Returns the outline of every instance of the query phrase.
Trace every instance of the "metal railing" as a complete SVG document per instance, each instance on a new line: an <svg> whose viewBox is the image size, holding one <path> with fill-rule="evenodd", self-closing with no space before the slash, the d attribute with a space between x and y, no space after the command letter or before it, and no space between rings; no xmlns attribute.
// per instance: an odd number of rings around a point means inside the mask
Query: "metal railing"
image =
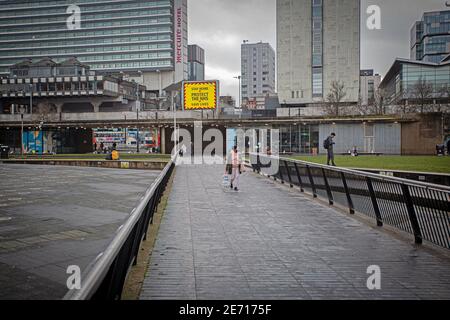
<svg viewBox="0 0 450 320"><path fill-rule="evenodd" d="M176 157L174 157L166 166L158 177L140 200L139 204L132 212L124 224L119 227L114 237L106 249L96 259L81 276L81 289L72 289L65 295L64 300L86 300L90 299L103 300L120 300L126 278L131 266L136 265L141 242L145 240L149 225L153 222L153 217L175 167Z"/></svg>
<svg viewBox="0 0 450 320"><path fill-rule="evenodd" d="M299 187L301 192L307 192L316 197L320 196L328 201L331 206L335 203L347 207L350 213L354 215L356 211L374 219L379 227L386 224L413 235L417 244L421 244L425 240L450 250L450 187L369 173L353 170L333 167L285 158L281 158L254 153L249 155L253 171L278 179L283 183L289 183L291 187ZM271 169L269 174L265 173L269 167L279 167L275 170Z"/></svg>

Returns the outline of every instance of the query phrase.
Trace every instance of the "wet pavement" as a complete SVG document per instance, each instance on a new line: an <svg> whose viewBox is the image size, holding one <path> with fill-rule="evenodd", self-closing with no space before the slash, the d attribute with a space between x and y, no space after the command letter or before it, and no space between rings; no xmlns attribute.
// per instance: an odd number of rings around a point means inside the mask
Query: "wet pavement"
<svg viewBox="0 0 450 320"><path fill-rule="evenodd" d="M79 266L82 272L108 244L117 229L129 215L144 192L158 176L159 171L135 170L127 170L29 165L0 164L0 288L0 299L61 299L67 291L67 267L71 265Z"/></svg>

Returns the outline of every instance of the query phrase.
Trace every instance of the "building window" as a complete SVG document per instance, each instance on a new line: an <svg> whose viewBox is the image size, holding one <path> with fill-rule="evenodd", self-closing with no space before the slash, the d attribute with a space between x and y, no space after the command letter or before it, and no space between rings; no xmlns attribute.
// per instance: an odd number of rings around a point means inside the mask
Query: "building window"
<svg viewBox="0 0 450 320"><path fill-rule="evenodd" d="M312 0L312 50L311 54L312 66L312 77L313 97L323 97L323 4L322 0Z"/></svg>
<svg viewBox="0 0 450 320"><path fill-rule="evenodd" d="M323 95L323 69L321 68L313 68L312 82L313 84L313 97L322 97Z"/></svg>

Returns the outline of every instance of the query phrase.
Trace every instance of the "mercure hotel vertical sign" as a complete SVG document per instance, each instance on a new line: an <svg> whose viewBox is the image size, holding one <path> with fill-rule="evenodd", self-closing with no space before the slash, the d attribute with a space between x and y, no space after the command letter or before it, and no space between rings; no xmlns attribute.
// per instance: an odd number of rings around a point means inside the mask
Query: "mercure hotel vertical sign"
<svg viewBox="0 0 450 320"><path fill-rule="evenodd" d="M182 63L183 49L182 51L183 46L182 21L182 9L180 6L176 11L176 63Z"/></svg>
<svg viewBox="0 0 450 320"><path fill-rule="evenodd" d="M187 0L174 0L173 22L174 30L174 55L175 73L175 77L174 82L176 83L187 79L187 20Z"/></svg>

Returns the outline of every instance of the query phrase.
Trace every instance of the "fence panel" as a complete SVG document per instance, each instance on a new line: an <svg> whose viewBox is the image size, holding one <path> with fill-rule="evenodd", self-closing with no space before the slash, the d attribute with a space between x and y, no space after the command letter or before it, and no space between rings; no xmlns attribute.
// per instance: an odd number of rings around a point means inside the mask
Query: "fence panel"
<svg viewBox="0 0 450 320"><path fill-rule="evenodd" d="M281 158L259 154L257 157L254 153L250 158L254 169L261 167L259 160L263 159L266 165L272 160L280 165L277 172L272 175L288 184L299 187L302 192L307 192L328 200L331 205L335 203L348 207L350 213L359 212L375 220L378 226L388 225L413 235L416 243L422 243L423 239L435 244L450 249L450 187L443 186L410 180L386 176L354 170L338 168L285 158Z"/></svg>

